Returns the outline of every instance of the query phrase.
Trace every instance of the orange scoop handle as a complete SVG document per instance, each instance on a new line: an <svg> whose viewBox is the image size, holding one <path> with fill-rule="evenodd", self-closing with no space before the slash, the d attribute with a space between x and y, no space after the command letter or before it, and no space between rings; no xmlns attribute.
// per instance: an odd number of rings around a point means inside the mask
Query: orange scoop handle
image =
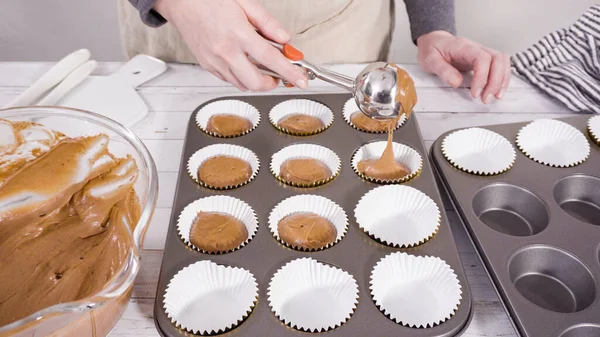
<svg viewBox="0 0 600 337"><path fill-rule="evenodd" d="M292 61L299 61L304 59L304 57L303 53L291 45L289 44L284 44L282 47L282 52L285 57Z"/></svg>

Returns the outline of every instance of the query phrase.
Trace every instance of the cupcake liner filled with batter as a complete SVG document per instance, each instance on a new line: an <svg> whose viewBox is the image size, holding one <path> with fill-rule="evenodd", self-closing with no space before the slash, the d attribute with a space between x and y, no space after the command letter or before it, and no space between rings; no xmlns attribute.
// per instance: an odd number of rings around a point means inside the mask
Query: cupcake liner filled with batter
<svg viewBox="0 0 600 337"><path fill-rule="evenodd" d="M245 202L236 198L228 196L217 195L202 198L195 201L186 206L180 214L177 224L177 230L180 237L188 247L201 252L211 254L218 254L230 252L241 248L251 241L258 231L258 219L253 209Z"/></svg>
<svg viewBox="0 0 600 337"><path fill-rule="evenodd" d="M375 141L364 145L357 150L353 155L351 162L354 171L362 178L370 181L382 184L392 184L405 182L417 176L422 169L423 163L421 155L416 150L409 146L394 142L392 144L393 160L390 164L384 159L383 155L389 143L385 141Z"/></svg>
<svg viewBox="0 0 600 337"><path fill-rule="evenodd" d="M307 332L324 332L335 329L350 319L358 304L359 295L358 284L352 275L341 269L315 260L311 258L300 258L289 262L278 270L271 279L268 290L268 301L273 312L282 322L294 329Z"/></svg>
<svg viewBox="0 0 600 337"><path fill-rule="evenodd" d="M384 244L395 247L413 247L424 243L430 239L438 232L441 221L441 214L439 208L431 198L416 188L403 185L388 185L374 188L365 194L359 201L354 211L355 217L359 227L376 240Z"/></svg>
<svg viewBox="0 0 600 337"><path fill-rule="evenodd" d="M332 110L323 104L318 102L306 99L292 99L280 103L273 107L269 114L269 118L273 126L285 133L298 136L305 136L317 134L327 129L332 125L334 118Z"/></svg>
<svg viewBox="0 0 600 337"><path fill-rule="evenodd" d="M462 290L457 276L453 269L444 261L438 257L426 256L416 256L401 252L394 252L380 259L371 272L370 287L372 298L378 308L394 322L413 328L429 328L443 323L451 318L458 309L462 298Z"/></svg>
<svg viewBox="0 0 600 337"><path fill-rule="evenodd" d="M245 185L254 179L258 172L260 164L258 158L255 153L245 147L229 144L214 144L205 147L197 151L189 158L187 168L188 173L192 179L202 186L213 189L219 190L236 188Z"/></svg>
<svg viewBox="0 0 600 337"><path fill-rule="evenodd" d="M517 147L528 157L533 160L544 165L555 167L569 167L578 165L584 162L590 156L590 145L583 133L574 127L564 122L550 119L539 119L528 124L519 131L516 140Z"/></svg>
<svg viewBox="0 0 600 337"><path fill-rule="evenodd" d="M600 146L600 116L594 116L589 119L587 124L588 132L590 136L595 143Z"/></svg>
<svg viewBox="0 0 600 337"><path fill-rule="evenodd" d="M255 276L249 271L241 268L219 265L213 262L205 260L191 264L179 271L170 281L166 289L163 303L163 307L167 315L173 324L189 333L200 335L212 335L226 332L243 323L253 310L258 300L258 286Z"/></svg>
<svg viewBox="0 0 600 337"><path fill-rule="evenodd" d="M286 147L275 153L271 158L270 169L275 178L289 185L300 187L312 187L322 185L332 180L339 174L341 167L341 162L339 157L331 150L323 146L314 144L294 144Z"/></svg>
<svg viewBox="0 0 600 337"><path fill-rule="evenodd" d="M353 97L351 98L344 104L343 111L343 118L349 125L358 130L369 133L385 133L389 131L389 125L387 120L379 120L370 118L360 111ZM396 123L393 129L394 130L399 128L407 121L406 114L401 114Z"/></svg>
<svg viewBox="0 0 600 337"><path fill-rule="evenodd" d="M516 151L510 142L504 137L492 131L481 128L470 128L453 132L445 137L442 144L442 152L447 160L455 167L465 172L478 175L494 175L502 173L510 169L514 164L516 157Z"/></svg>
<svg viewBox="0 0 600 337"><path fill-rule="evenodd" d="M256 128L260 122L260 112L253 106L245 102L237 100L218 100L210 103L201 108L196 114L195 120L198 127L207 134L217 137L228 138L244 135L250 132Z"/></svg>
<svg viewBox="0 0 600 337"><path fill-rule="evenodd" d="M348 227L348 219L344 210L336 203L324 197L315 195L296 195L282 201L274 207L269 216L269 228L275 238L283 244L293 249L304 251L314 251L329 248L341 240L346 234Z"/></svg>

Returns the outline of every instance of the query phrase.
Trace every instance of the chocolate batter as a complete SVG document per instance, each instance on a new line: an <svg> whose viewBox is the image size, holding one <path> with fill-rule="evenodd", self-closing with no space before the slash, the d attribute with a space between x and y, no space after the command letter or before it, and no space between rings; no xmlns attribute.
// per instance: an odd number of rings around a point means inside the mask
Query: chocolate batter
<svg viewBox="0 0 600 337"><path fill-rule="evenodd" d="M207 159L198 169L198 178L210 187L221 188L226 188L235 186L247 182L250 178L252 174L252 169L249 163L239 158L222 155Z"/></svg>
<svg viewBox="0 0 600 337"><path fill-rule="evenodd" d="M337 232L335 227L329 220L314 213L308 212L298 212L286 216L278 222L278 234L281 239L293 247L297 248L312 249L316 249L323 248L329 244L335 242L337 236Z"/></svg>
<svg viewBox="0 0 600 337"><path fill-rule="evenodd" d="M218 135L218 136L229 137L240 135L252 129L253 125L249 120L243 117L237 115L231 114L217 114L210 117L207 124L206 130L211 133Z"/></svg>
<svg viewBox="0 0 600 337"><path fill-rule="evenodd" d="M411 173L410 169L401 163L395 161L392 151L391 153L391 159L386 148L381 158L363 160L358 162L357 167L358 171L370 178L382 180L397 180L406 177Z"/></svg>
<svg viewBox="0 0 600 337"><path fill-rule="evenodd" d="M314 184L318 182L326 180L332 176L332 172L326 164L319 160L311 158L292 158L294 159L289 159L283 162L280 168L280 177L285 181L301 185L307 185Z"/></svg>
<svg viewBox="0 0 600 337"><path fill-rule="evenodd" d="M6 120L0 119L0 184L9 176L25 164L30 161L49 151L59 140L65 137L63 134L49 129L37 123L21 122L13 122Z"/></svg>
<svg viewBox="0 0 600 337"><path fill-rule="evenodd" d="M27 156L24 163L16 170L11 170L0 186L0 327L52 305L83 299L100 291L119 271L127 257L132 242L131 233L140 216L140 207L133 187L137 179L138 171L134 158L129 157L117 159L108 152L108 136L103 135L81 138L67 138L60 134L49 132L58 139L42 141L52 148L29 152L34 158ZM21 164L23 157L15 156L17 149L38 147L40 140L17 139L16 146L1 148L0 159L5 163L15 157ZM12 127L15 135L22 127L39 129L39 125L27 123L15 123Z"/></svg>
<svg viewBox="0 0 600 337"><path fill-rule="evenodd" d="M397 69L397 84L396 101L401 103L402 108L400 114L405 113L407 120L413 111L413 109L417 102L417 97L413 79L411 77L405 70L394 64L390 64Z"/></svg>
<svg viewBox="0 0 600 337"><path fill-rule="evenodd" d="M226 252L235 249L248 239L248 233L246 228L242 221L228 214L216 212L199 212L190 230L190 242L201 250L213 253Z"/></svg>
<svg viewBox="0 0 600 337"><path fill-rule="evenodd" d="M388 121L375 119L369 117L360 111L356 111L350 115L350 120L353 125L360 130L364 131L373 132L384 132L388 130Z"/></svg>
<svg viewBox="0 0 600 337"><path fill-rule="evenodd" d="M360 161L357 165L358 171L368 177L384 180L395 180L403 178L411 173L410 169L401 163L395 161L392 144L394 127L397 123L397 119L386 121L388 129L388 136L387 145L380 159L369 159ZM407 72L399 67L394 65L397 69L397 85L398 87L396 99L401 103L402 109L399 115L406 114L407 119L410 116L417 101L416 95L416 91L413 80Z"/></svg>
<svg viewBox="0 0 600 337"><path fill-rule="evenodd" d="M276 124L281 128L293 133L303 134L314 133L325 128L325 125L321 119L308 115L300 113L294 113L296 114L291 114L281 119Z"/></svg>

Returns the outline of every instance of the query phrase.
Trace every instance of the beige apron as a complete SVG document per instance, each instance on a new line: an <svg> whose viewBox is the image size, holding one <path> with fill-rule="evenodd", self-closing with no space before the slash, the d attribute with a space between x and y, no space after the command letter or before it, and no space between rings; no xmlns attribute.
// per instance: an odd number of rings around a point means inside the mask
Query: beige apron
<svg viewBox="0 0 600 337"><path fill-rule="evenodd" d="M387 60L394 25L394 0L258 0L293 35L292 44L304 53L307 60L318 64L329 63L360 63ZM170 62L196 63L195 59L186 46L184 41L173 25L168 23L158 28L152 28L143 24L136 9L126 0L119 0L119 16L123 44L126 55L130 58L140 53L148 54Z"/></svg>

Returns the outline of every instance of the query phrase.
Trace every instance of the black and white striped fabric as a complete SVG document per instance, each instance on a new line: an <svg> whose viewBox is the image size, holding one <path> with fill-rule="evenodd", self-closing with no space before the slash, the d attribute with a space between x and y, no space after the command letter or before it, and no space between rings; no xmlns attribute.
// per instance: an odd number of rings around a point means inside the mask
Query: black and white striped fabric
<svg viewBox="0 0 600 337"><path fill-rule="evenodd" d="M600 55L600 5L595 5L589 9L571 27L553 32L542 39L524 52L520 52L511 57L511 66L516 73L551 96L561 101L571 110L600 113Z"/></svg>

